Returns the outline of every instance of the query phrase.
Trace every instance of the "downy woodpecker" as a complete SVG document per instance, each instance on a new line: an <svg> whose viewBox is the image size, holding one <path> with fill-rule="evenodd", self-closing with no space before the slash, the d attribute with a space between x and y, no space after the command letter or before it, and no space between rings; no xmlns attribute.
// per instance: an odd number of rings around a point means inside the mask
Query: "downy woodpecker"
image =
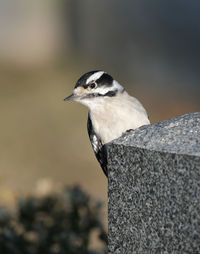
<svg viewBox="0 0 200 254"><path fill-rule="evenodd" d="M108 74L106 72L97 70L89 72L80 77L76 84L72 94L64 99L66 101L72 100L81 103L89 108L88 121L87 125L89 137L95 154L106 176L107 176L107 166L106 157L103 149L105 144L121 136L123 132L131 129L135 129L139 127L150 123L146 111L140 102L135 98L129 95L121 85Z"/></svg>

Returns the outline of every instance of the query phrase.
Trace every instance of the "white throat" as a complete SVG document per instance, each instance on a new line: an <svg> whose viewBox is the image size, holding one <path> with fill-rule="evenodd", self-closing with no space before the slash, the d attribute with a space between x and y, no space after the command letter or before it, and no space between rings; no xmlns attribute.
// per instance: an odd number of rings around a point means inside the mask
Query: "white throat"
<svg viewBox="0 0 200 254"><path fill-rule="evenodd" d="M149 123L148 117L146 112L142 105L136 98L129 96L127 92L124 91L123 93L119 93L113 97L103 97L98 100L92 102L89 106L89 112L95 133L101 139L103 144L107 143L121 136L124 131L131 129L135 129L141 126Z"/></svg>

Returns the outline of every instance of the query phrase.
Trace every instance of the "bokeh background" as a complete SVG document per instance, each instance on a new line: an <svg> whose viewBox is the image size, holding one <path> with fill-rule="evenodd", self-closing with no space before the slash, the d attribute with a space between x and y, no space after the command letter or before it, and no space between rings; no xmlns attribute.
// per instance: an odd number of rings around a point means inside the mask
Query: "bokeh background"
<svg viewBox="0 0 200 254"><path fill-rule="evenodd" d="M183 0L154 1L140 0L128 1L113 0L107 1L77 0L0 0L0 131L0 201L9 203L13 202L15 196L25 192L30 193L42 188L50 186L79 184L88 192L107 203L107 181L94 156L88 137L86 128L87 116L87 108L75 103L68 103L63 101L64 97L70 94L78 78L85 72L96 69L102 69L109 73L124 86L133 95L143 103L148 112L151 122L156 122L190 112L199 111L200 105L200 10L200 2L195 0L191 1Z"/></svg>

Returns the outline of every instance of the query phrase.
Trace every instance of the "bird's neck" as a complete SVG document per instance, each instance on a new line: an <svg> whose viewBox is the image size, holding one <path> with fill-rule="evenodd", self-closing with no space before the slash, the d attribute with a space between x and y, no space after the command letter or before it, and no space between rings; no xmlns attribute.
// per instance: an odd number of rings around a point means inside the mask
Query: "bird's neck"
<svg viewBox="0 0 200 254"><path fill-rule="evenodd" d="M122 95L116 95L119 97L116 97L104 98L94 105L94 104L90 107L89 108L89 113L95 133L97 134L102 141L103 144L109 142L115 138L117 138L121 133L121 128L119 128L119 134L117 124L118 126L120 122L121 110L122 112L124 110L120 103L124 100ZM115 129L115 133L113 133L114 128Z"/></svg>

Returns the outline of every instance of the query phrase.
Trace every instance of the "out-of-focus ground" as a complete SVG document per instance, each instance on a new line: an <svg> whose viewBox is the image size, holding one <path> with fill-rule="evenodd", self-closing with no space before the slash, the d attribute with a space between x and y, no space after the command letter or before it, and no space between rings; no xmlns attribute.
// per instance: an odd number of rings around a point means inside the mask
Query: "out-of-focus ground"
<svg viewBox="0 0 200 254"><path fill-rule="evenodd" d="M197 2L177 1L168 1L164 3L151 4L147 1L113 1L107 2L68 0L52 1L28 1L22 0L16 1L0 0L0 202L12 204L15 196L36 191L38 181L42 179L49 179L58 185L71 185L77 183L93 196L107 202L107 180L95 158L88 137L86 128L87 116L87 109L81 105L62 101L66 96L70 94L78 78L85 72L96 69L102 69L108 72L122 84L128 91L142 102L148 112L151 122L156 122L190 112L199 111L200 105L199 95L200 89L199 81L200 23L198 10L200 6Z"/></svg>

